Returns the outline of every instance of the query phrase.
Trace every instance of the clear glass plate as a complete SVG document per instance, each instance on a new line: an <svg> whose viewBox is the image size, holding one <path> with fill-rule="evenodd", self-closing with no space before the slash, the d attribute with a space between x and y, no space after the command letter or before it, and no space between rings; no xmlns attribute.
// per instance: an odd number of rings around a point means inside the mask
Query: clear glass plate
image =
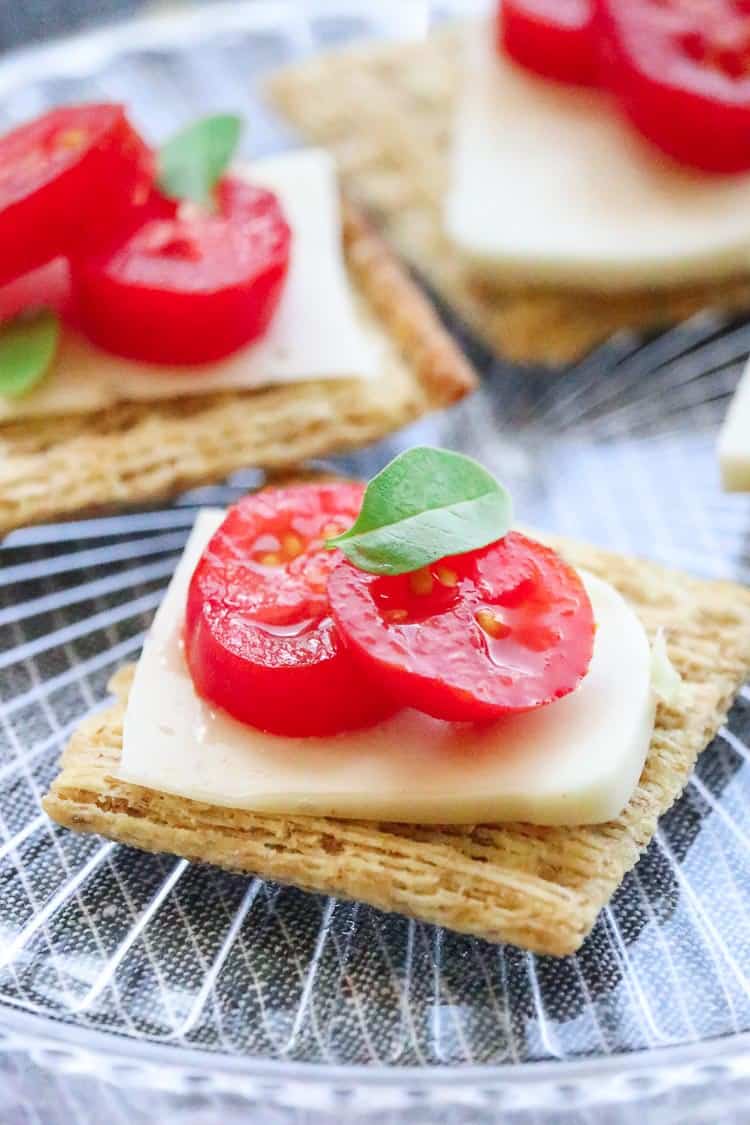
<svg viewBox="0 0 750 1125"><path fill-rule="evenodd" d="M695 776L577 956L558 961L484 943L362 907L131 850L54 828L39 810L61 747L79 719L106 699L106 681L120 662L134 657L200 503L226 503L260 480L249 470L221 486L190 492L168 506L20 531L7 537L0 557L0 1048L25 1050L47 1067L175 1093L206 1091L247 1102L385 1120L449 1121L436 1113L458 1106L485 1121L500 1108L521 1122L553 1109L560 1121L591 1107L627 1105L648 1096L667 1120L684 1122L719 1094L725 1106L748 1090L750 1015L750 691L743 689L728 724L700 760ZM716 577L748 580L750 497L721 494L714 451L716 431L750 346L750 325L707 313L649 340L621 335L563 374L520 371L483 357L484 387L472 400L336 466L365 475L415 440L447 445L478 455L510 484L525 521ZM229 4L132 24L10 57L0 65L1 126L30 115L52 103L97 98L123 98L157 138L192 115L216 107L242 107L251 119L247 152L266 152L285 143L285 134L256 100L257 81L266 70L320 45L366 35L420 33L435 14L429 4Z"/></svg>

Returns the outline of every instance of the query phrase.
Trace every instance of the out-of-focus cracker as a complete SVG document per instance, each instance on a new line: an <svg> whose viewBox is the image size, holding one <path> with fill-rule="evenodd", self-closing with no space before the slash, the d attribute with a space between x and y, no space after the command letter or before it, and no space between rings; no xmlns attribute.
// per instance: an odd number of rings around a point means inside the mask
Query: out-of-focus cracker
<svg viewBox="0 0 750 1125"><path fill-rule="evenodd" d="M517 361L563 363L574 360L619 330L649 328L679 321L704 308L738 309L750 307L750 274L727 282L611 294L499 285L481 280L464 263L442 232L441 212L447 182L450 135L462 59L461 28L440 29L419 42L358 47L321 55L281 71L269 82L269 93L279 109L306 135L335 153L346 188L364 204L398 248L492 348Z"/></svg>
<svg viewBox="0 0 750 1125"><path fill-rule="evenodd" d="M356 288L361 316L384 337L383 372L372 379L313 381L245 392L230 392L145 403L124 403L106 411L20 421L0 425L0 535L12 528L113 504L138 503L170 495L183 488L219 480L233 470L249 466L281 471L309 459L373 442L431 410L447 406L474 388L476 377L431 306L357 208L344 201L343 239L348 267Z"/></svg>

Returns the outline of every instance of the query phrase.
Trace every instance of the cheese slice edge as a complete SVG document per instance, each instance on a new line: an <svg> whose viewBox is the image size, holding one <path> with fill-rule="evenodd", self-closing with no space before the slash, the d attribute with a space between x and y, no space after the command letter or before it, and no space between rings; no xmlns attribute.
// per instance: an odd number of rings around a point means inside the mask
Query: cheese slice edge
<svg viewBox="0 0 750 1125"><path fill-rule="evenodd" d="M720 430L717 448L723 488L728 491L750 491L750 361L743 372Z"/></svg>
<svg viewBox="0 0 750 1125"><path fill-rule="evenodd" d="M224 513L208 509L200 515L148 637L134 677L125 716L120 779L184 798L261 813L444 824L514 821L553 825L598 823L615 817L628 801L640 775L653 731L655 701L650 682L650 646L640 621L613 587L591 575L583 576L593 604L598 626L591 669L575 693L547 707L482 729L442 722L408 710L372 728L327 739L286 739L256 731L215 710L197 696L185 664L180 640L187 588L197 560Z"/></svg>
<svg viewBox="0 0 750 1125"><path fill-rule="evenodd" d="M680 167L650 147L621 117L605 93L548 82L526 72L493 50L490 30L484 24L469 31L462 92L455 116L449 190L444 203L444 223L447 234L473 267L500 283L525 283L613 289L677 285L747 273L750 256L750 175L716 177Z"/></svg>

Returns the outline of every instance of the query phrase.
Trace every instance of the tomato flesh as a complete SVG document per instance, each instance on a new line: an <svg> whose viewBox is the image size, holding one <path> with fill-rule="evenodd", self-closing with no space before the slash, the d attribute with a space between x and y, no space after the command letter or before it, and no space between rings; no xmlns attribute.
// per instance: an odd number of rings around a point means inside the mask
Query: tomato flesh
<svg viewBox="0 0 750 1125"><path fill-rule="evenodd" d="M375 683L366 680L341 638L330 613L326 579L341 557L340 552L324 550L324 539L349 527L359 512L364 488L356 484L324 484L270 490L245 498L232 508L203 553L190 583L185 622L185 655L197 693L247 725L285 736L320 736L371 724L391 712L393 705Z"/></svg>
<svg viewBox="0 0 750 1125"><path fill-rule="evenodd" d="M125 212L147 192L153 177L153 156L130 124L120 105L99 104L56 109L10 132L0 139L0 284L25 273L54 258L75 251L81 242L117 225Z"/></svg>
<svg viewBox="0 0 750 1125"><path fill-rule="evenodd" d="M74 263L74 276L82 327L91 340L106 350L137 360L159 364L188 365L217 361L255 340L266 330L279 302L288 267L291 234L275 194L228 178L218 186L216 212L207 212L187 204L174 218L147 222L115 249Z"/></svg>
<svg viewBox="0 0 750 1125"><path fill-rule="evenodd" d="M333 618L363 667L397 701L444 720L481 722L543 706L571 692L586 673L593 652L594 626L591 603L578 575L551 550L519 534L511 533L485 549L450 558L411 574L389 578L365 573L343 560L330 576L328 587Z"/></svg>
<svg viewBox="0 0 750 1125"><path fill-rule="evenodd" d="M69 265L64 258L57 258L0 287L0 324L5 323L22 313L46 309L54 310L67 320L71 320L73 305Z"/></svg>
<svg viewBox="0 0 750 1125"><path fill-rule="evenodd" d="M597 49L593 29L593 0L502 0L497 9L496 24L496 42L499 52L507 54L524 67L545 77L568 83L594 85L598 80Z"/></svg>
<svg viewBox="0 0 750 1125"><path fill-rule="evenodd" d="M743 0L596 0L596 22L602 57L602 78L616 95L625 113L644 136L674 159L705 171L729 173L750 169L750 4Z"/></svg>

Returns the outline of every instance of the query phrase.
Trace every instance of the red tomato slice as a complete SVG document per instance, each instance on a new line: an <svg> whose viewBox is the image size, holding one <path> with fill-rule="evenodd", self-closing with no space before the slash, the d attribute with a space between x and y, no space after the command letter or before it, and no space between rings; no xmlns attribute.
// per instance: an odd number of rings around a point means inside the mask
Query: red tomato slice
<svg viewBox="0 0 750 1125"><path fill-rule="evenodd" d="M681 162L706 171L735 172L750 169L750 4L745 0L597 0L597 32L601 39L602 75L639 131L667 154Z"/></svg>
<svg viewBox="0 0 750 1125"><path fill-rule="evenodd" d="M592 26L593 16L593 0L502 0L497 9L496 32L497 48L525 67L548 78L570 83L593 85L598 81L597 48Z"/></svg>
<svg viewBox="0 0 750 1125"><path fill-rule="evenodd" d="M513 533L481 550L446 559L423 570L394 578L366 574L343 560L329 578L328 593L334 620L373 682L379 682L400 703L449 721L489 721L508 713L526 711L548 704L573 690L585 674L592 655L594 632L593 614L589 598L577 574L550 549L519 534Z"/></svg>
<svg viewBox="0 0 750 1125"><path fill-rule="evenodd" d="M280 204L277 196L271 191L252 185L245 180L228 174L220 180L215 191L218 212L235 221L246 221L252 224L265 221L274 226L279 220Z"/></svg>
<svg viewBox="0 0 750 1125"><path fill-rule="evenodd" d="M58 313L66 323L76 324L75 305L69 260L58 257L0 287L0 324L5 323L22 313L44 309L50 309ZM151 219L174 217L177 204L152 189L147 197L132 208L122 220L122 227L133 230Z"/></svg>
<svg viewBox="0 0 750 1125"><path fill-rule="evenodd" d="M185 628L185 654L197 693L244 723L273 733L297 736L327 735L373 723L394 709L376 685L365 679L341 639L330 614L326 586L328 576L342 555L322 548L325 538L352 525L362 503L363 487L357 484L324 484L270 490L245 498L233 507L207 547L193 575L188 596Z"/></svg>
<svg viewBox="0 0 750 1125"><path fill-rule="evenodd" d="M278 305L288 267L291 233L275 194L229 179L218 186L216 214L185 204L171 220L148 222L113 250L74 263L74 278L82 326L90 338L104 349L137 360L162 364L189 365L220 360L262 335Z"/></svg>
<svg viewBox="0 0 750 1125"><path fill-rule="evenodd" d="M144 190L117 222L105 229L94 230L86 240L82 240L75 252L71 253L70 257L73 262L83 262L93 257L101 257L112 254L149 222L174 220L178 213L179 202L164 195L153 184Z"/></svg>
<svg viewBox="0 0 750 1125"><path fill-rule="evenodd" d="M72 298L70 272L68 262L63 258L57 258L52 261L0 287L0 323L5 323L23 312L47 309L52 309L68 320L72 310Z"/></svg>
<svg viewBox="0 0 750 1125"><path fill-rule="evenodd" d="M23 274L61 254L67 254L98 231L105 231L117 224L125 211L147 190L153 176L153 156L129 123L121 105L91 105L56 109L0 138L0 283Z"/></svg>

